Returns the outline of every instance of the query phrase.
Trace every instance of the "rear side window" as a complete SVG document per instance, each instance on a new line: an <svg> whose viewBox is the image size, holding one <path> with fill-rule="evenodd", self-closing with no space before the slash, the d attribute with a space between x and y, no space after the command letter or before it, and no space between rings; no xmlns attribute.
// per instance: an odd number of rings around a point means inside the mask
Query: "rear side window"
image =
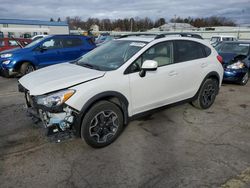
<svg viewBox="0 0 250 188"><path fill-rule="evenodd" d="M187 61L193 60L206 57L205 50L203 45L199 43L191 41L179 40L180 41L175 41L175 63ZM207 50L208 52L209 54L209 50Z"/></svg>
<svg viewBox="0 0 250 188"><path fill-rule="evenodd" d="M71 47L75 47L80 46L84 43L83 42L80 38L66 38L64 39L63 40L63 47L67 47L65 48Z"/></svg>

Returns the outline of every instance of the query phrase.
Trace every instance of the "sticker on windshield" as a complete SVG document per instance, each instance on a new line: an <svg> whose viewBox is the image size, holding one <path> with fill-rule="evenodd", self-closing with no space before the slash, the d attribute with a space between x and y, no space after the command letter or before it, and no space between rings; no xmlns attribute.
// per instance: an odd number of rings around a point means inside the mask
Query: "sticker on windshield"
<svg viewBox="0 0 250 188"><path fill-rule="evenodd" d="M133 42L129 44L131 45L129 46L142 47L143 47L147 44L140 42Z"/></svg>
<svg viewBox="0 0 250 188"><path fill-rule="evenodd" d="M249 48L250 44L239 44L239 46L248 46Z"/></svg>

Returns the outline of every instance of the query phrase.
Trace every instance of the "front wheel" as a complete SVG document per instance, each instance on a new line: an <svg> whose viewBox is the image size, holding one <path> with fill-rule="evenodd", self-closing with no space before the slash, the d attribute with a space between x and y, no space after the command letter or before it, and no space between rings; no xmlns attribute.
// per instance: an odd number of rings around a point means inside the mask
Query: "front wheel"
<svg viewBox="0 0 250 188"><path fill-rule="evenodd" d="M106 101L101 101L97 103L96 103L86 114L82 122L81 129L81 137L85 140L87 144L95 148L105 147L106 146L112 143L119 135L123 129L123 115L119 107L113 103Z"/></svg>
<svg viewBox="0 0 250 188"><path fill-rule="evenodd" d="M200 90L199 91L197 99L191 103L194 105L194 106L200 109L206 109L210 107L214 102L219 89L219 84L217 80L213 79L207 79L203 84Z"/></svg>
<svg viewBox="0 0 250 188"><path fill-rule="evenodd" d="M24 62L24 64L23 62L20 68L20 72L22 76L34 71L35 70L33 65L32 64L28 62Z"/></svg>

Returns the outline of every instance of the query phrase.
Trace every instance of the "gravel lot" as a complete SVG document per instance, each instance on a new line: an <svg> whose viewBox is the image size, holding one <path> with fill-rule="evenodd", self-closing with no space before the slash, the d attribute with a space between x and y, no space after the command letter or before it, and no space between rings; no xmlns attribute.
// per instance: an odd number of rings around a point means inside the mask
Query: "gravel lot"
<svg viewBox="0 0 250 188"><path fill-rule="evenodd" d="M0 77L0 165L0 187L76 187L169 187L188 187L192 188L211 187L250 187L250 84L244 87L236 85L223 85L214 105L209 109L204 111L198 110L187 104L176 106L135 121L130 122L122 134L115 143L105 148L99 149L93 149L80 139L72 139L59 144L49 142L45 136L43 128L33 124L31 120L25 115L23 94L17 93L17 79L7 79Z"/></svg>

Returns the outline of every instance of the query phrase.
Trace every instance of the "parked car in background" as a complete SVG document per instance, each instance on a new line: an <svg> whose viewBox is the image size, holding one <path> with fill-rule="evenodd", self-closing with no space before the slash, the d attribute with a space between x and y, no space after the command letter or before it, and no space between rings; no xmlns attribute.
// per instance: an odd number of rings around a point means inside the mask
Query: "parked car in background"
<svg viewBox="0 0 250 188"><path fill-rule="evenodd" d="M31 39L32 41L39 40L37 39L43 38L49 35L36 35L32 37Z"/></svg>
<svg viewBox="0 0 250 188"><path fill-rule="evenodd" d="M210 40L210 44L215 47L219 42L226 41L237 41L237 38L233 36L212 36Z"/></svg>
<svg viewBox="0 0 250 188"><path fill-rule="evenodd" d="M14 74L19 74L24 75L37 69L47 66L64 62L69 61L76 59L95 48L96 46L90 37L83 36L69 35L52 35L37 40L31 43L25 47L21 49L16 49L5 51L0 54L0 70L4 76L8 77Z"/></svg>
<svg viewBox="0 0 250 188"><path fill-rule="evenodd" d="M43 124L48 130L49 135L54 137L58 142L62 139L69 138L68 134L75 134L83 139L92 147L103 147L108 145L114 141L121 133L125 124L132 118L139 114L168 105L180 102L191 102L196 107L202 109L207 109L213 104L222 82L223 70L218 54L214 48L204 40L190 37L173 36L169 37L163 34L158 35L146 36L124 36L120 39L114 40L102 45L78 59L75 63L67 63L56 65L36 71L25 76L19 80L19 91L24 92L27 103L28 111L33 117L42 119Z"/></svg>
<svg viewBox="0 0 250 188"><path fill-rule="evenodd" d="M223 80L238 83L244 86L248 81L249 77L250 59L250 41L244 41L246 42L240 41L237 41L233 42L220 42L215 48L220 55L223 59L224 75Z"/></svg>
<svg viewBox="0 0 250 188"><path fill-rule="evenodd" d="M109 35L99 35L95 40L96 45L99 46L108 42L114 39L114 37Z"/></svg>
<svg viewBox="0 0 250 188"><path fill-rule="evenodd" d="M2 52L2 51L11 49L16 48L24 47L33 41L31 39L17 38L0 38L0 52Z"/></svg>

